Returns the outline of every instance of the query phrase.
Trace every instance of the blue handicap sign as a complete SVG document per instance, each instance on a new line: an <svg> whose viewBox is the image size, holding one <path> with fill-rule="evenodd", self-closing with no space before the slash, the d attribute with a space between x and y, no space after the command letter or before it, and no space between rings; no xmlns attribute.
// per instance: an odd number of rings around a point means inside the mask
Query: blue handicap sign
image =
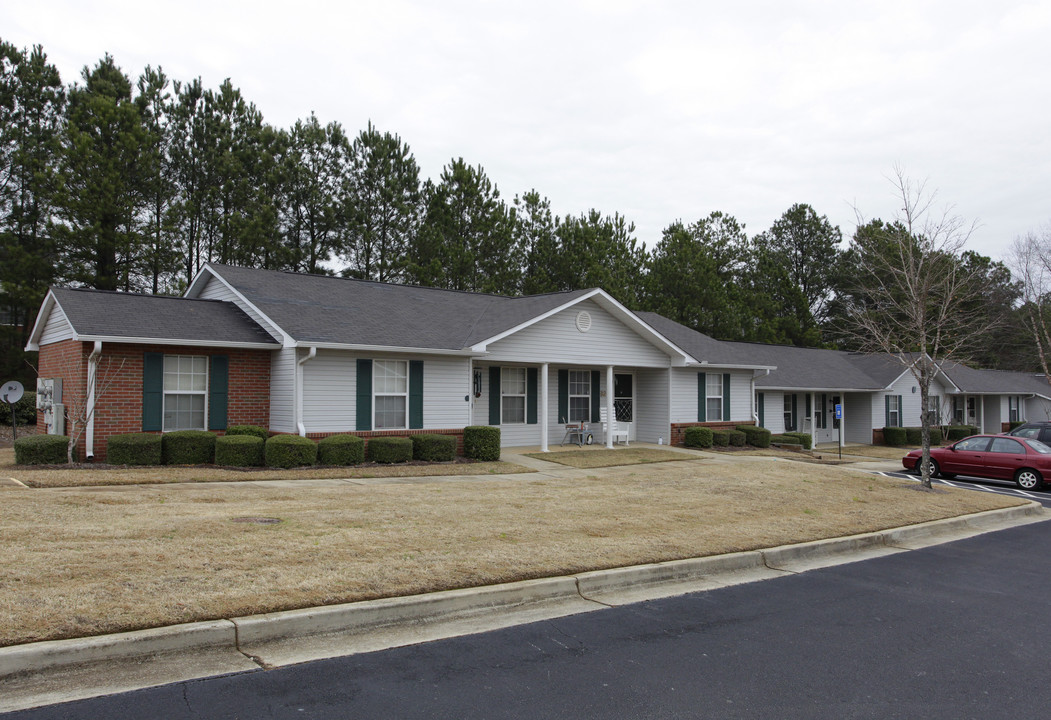
<svg viewBox="0 0 1051 720"><path fill-rule="evenodd" d="M842 419L842 404L835 404L835 419Z"/></svg>

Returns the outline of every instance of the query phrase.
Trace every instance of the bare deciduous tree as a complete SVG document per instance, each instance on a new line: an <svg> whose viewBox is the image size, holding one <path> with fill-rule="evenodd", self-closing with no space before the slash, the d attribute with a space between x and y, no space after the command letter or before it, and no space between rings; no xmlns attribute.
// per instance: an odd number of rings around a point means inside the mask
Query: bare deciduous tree
<svg viewBox="0 0 1051 720"><path fill-rule="evenodd" d="M1008 257L1008 263L1015 277L1022 285L1022 303L1019 314L1025 329L1032 339L1042 371L1050 384L1049 359L1051 352L1051 334L1048 327L1047 317L1051 303L1051 225L1041 231L1028 233L1013 242Z"/></svg>
<svg viewBox="0 0 1051 720"><path fill-rule="evenodd" d="M935 208L936 192L928 190L925 182L915 183L908 178L900 167L896 167L891 181L902 207L892 224L877 221L867 224L859 212L859 228L850 250L856 260L855 285L842 299L846 310L842 330L862 351L886 353L896 358L914 377L920 390L922 441L921 481L924 487L930 489L930 386L944 362L964 360L971 344L989 329L989 320L967 311L967 304L973 302L980 289L976 277L959 258L977 224L964 221L951 206Z"/></svg>
<svg viewBox="0 0 1051 720"><path fill-rule="evenodd" d="M84 433L88 422L93 419L99 401L118 379L126 361L124 357L102 356L93 361L89 360L86 383L83 389L78 382L68 382L63 387L63 400L66 410L68 443L67 448L67 462L72 465L74 448ZM62 362L62 376L66 378L76 378L80 373L83 356L79 354Z"/></svg>

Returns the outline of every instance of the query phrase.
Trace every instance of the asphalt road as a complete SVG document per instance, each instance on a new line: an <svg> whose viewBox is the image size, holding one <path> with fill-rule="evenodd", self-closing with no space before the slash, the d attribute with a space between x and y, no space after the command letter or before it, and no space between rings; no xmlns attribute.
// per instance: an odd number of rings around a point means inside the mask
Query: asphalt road
<svg viewBox="0 0 1051 720"><path fill-rule="evenodd" d="M10 714L10 718L708 718L1046 718L1051 699L1046 669L1051 662L1051 624L1045 622L1051 596L1051 522L1037 523L948 544L762 582L567 617L494 632L363 655L183 683Z"/></svg>

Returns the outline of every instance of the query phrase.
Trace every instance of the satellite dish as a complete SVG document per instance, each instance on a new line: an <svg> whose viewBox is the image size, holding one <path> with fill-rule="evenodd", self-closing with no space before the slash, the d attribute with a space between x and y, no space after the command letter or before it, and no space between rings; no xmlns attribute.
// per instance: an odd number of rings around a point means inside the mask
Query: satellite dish
<svg viewBox="0 0 1051 720"><path fill-rule="evenodd" d="M12 405L20 400L24 394L24 389L21 383L17 381L9 381L0 388L0 399L7 403Z"/></svg>

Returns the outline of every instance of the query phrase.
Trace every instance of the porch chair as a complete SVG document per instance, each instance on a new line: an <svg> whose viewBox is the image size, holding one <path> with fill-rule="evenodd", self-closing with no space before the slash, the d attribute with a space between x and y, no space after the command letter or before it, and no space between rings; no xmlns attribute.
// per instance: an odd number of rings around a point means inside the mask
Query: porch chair
<svg viewBox="0 0 1051 720"><path fill-rule="evenodd" d="M614 444L623 441L625 446L630 446L629 437L629 429L627 424L615 421L610 429L610 423L607 422L606 411L604 406L600 411L600 415L604 434L604 438L612 437Z"/></svg>

